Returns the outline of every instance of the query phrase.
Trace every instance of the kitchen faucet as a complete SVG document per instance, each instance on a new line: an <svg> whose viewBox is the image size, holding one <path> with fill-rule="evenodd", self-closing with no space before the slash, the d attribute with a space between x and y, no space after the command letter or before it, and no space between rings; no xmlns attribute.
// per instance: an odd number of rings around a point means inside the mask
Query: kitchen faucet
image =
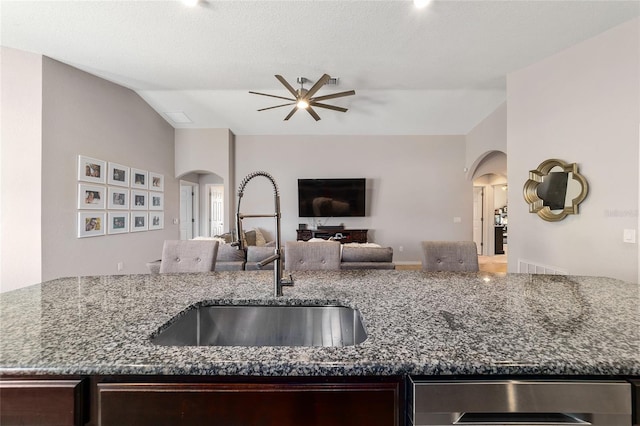
<svg viewBox="0 0 640 426"><path fill-rule="evenodd" d="M256 265L260 268L274 261L274 293L276 297L282 296L282 286L293 286L294 283L291 274L288 279L282 277L283 269L281 247L280 241L281 235L281 229L280 220L281 216L279 191L275 180L270 174L263 171L257 171L251 173L244 178L239 187L238 192L238 201L236 217L237 223L238 249L244 250L244 243L242 227L242 219L246 218L269 217L275 217L276 223L275 246L274 255L263 260ZM275 214L260 214L246 215L239 212L244 190L248 182L258 176L263 176L270 180L274 188Z"/></svg>

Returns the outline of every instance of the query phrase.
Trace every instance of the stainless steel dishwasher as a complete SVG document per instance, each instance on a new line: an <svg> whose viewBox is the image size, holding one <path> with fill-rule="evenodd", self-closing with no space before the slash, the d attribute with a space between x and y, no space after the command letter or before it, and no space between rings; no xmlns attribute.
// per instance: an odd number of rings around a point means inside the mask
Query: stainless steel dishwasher
<svg viewBox="0 0 640 426"><path fill-rule="evenodd" d="M632 400L630 384L624 381L564 380L451 380L444 381L422 380L411 377L409 383L409 421L412 426L479 425L516 425L520 426L561 425L631 426Z"/></svg>

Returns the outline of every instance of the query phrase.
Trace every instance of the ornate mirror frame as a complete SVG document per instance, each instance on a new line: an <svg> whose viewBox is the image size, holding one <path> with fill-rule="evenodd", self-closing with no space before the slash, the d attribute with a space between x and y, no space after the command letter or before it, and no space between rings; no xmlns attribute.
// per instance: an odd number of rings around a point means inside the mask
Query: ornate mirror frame
<svg viewBox="0 0 640 426"><path fill-rule="evenodd" d="M547 221L560 221L570 214L579 214L579 205L586 197L588 193L588 185L586 179L578 173L578 168L577 163L565 163L564 161L556 159L550 159L541 163L538 168L529 172L529 178L525 183L523 190L524 197L529 206L530 213L536 213L543 219ZM539 197L537 189L539 185L543 183L543 179L556 167L560 167L563 172L570 173L571 179L577 181L581 189L577 197L573 198L569 206L566 202L563 210L551 210L549 206L542 205L544 201Z"/></svg>

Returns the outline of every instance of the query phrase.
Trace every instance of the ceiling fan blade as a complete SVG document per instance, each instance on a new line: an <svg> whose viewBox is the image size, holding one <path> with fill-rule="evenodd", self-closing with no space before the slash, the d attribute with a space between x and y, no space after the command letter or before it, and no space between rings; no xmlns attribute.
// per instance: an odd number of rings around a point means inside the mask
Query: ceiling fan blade
<svg viewBox="0 0 640 426"><path fill-rule="evenodd" d="M313 118L317 121L318 121L321 119L319 115L313 110L311 106L310 106L306 108L306 109Z"/></svg>
<svg viewBox="0 0 640 426"><path fill-rule="evenodd" d="M296 99L293 99L280 96L262 93L251 91L248 92L251 94L253 94L271 97L282 99L290 101L296 101Z"/></svg>
<svg viewBox="0 0 640 426"><path fill-rule="evenodd" d="M331 77L327 74L323 74L321 78L309 89L305 96L306 99L310 99L310 97L314 95L321 87L327 83L330 78Z"/></svg>
<svg viewBox="0 0 640 426"><path fill-rule="evenodd" d="M275 76L296 99L298 98L298 94L296 90L280 75L275 75Z"/></svg>
<svg viewBox="0 0 640 426"><path fill-rule="evenodd" d="M296 102L290 102L292 103L283 104L275 106L259 109L256 111L263 111L267 110L281 107L286 106L294 105Z"/></svg>
<svg viewBox="0 0 640 426"><path fill-rule="evenodd" d="M321 96L315 98L311 98L310 101L314 102L315 101L319 101L331 99L341 97L355 95L355 91L354 90L350 90L350 91L341 92L327 95Z"/></svg>
<svg viewBox="0 0 640 426"><path fill-rule="evenodd" d="M284 121L285 121L289 120L298 109L296 105L291 111L284 119Z"/></svg>
<svg viewBox="0 0 640 426"><path fill-rule="evenodd" d="M346 108L340 107L312 101L310 104L311 105L315 107L319 107L333 110L342 112L346 112L349 110Z"/></svg>

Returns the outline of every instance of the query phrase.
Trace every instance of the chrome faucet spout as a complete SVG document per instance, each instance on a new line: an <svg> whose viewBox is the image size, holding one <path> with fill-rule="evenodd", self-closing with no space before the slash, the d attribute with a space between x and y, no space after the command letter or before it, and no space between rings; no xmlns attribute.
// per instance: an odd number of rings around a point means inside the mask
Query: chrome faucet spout
<svg viewBox="0 0 640 426"><path fill-rule="evenodd" d="M290 274L288 279L282 277L283 269L280 238L281 240L281 226L280 222L281 216L279 190L276 182L272 175L263 171L257 171L251 173L244 178L241 183L238 190L238 200L236 218L237 225L236 229L238 238L238 249L245 249L244 245L242 227L242 220L246 217L275 217L276 223L275 244L274 255L257 264L259 268L274 261L274 293L276 297L282 296L282 286L293 286L293 279ZM274 190L274 195L275 213L272 215L243 215L240 211L240 207L245 188L249 181L258 176L262 176L268 179L272 183Z"/></svg>

